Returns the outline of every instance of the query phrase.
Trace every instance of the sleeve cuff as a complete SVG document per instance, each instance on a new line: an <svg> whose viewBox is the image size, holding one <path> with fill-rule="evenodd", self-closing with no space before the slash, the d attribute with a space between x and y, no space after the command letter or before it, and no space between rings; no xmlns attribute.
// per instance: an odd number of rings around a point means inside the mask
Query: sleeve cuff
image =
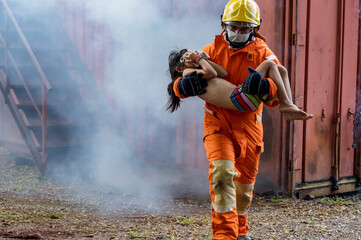
<svg viewBox="0 0 361 240"><path fill-rule="evenodd" d="M268 80L269 84L269 99L273 99L277 94L277 87L273 80L270 78L265 78Z"/></svg>
<svg viewBox="0 0 361 240"><path fill-rule="evenodd" d="M178 85L179 81L182 77L178 77L175 81L173 85L173 90L176 96L182 99L186 98L186 97L179 93Z"/></svg>
<svg viewBox="0 0 361 240"><path fill-rule="evenodd" d="M266 105L270 106L271 107L275 107L279 105L279 100L277 96L277 87L273 80L270 78L265 78L268 80L269 84L269 96L268 98L269 100Z"/></svg>

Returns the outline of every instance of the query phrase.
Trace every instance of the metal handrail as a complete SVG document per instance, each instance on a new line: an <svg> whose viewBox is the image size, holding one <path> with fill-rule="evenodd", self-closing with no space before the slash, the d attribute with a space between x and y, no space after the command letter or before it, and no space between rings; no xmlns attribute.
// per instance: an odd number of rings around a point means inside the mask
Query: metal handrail
<svg viewBox="0 0 361 240"><path fill-rule="evenodd" d="M36 103L19 69L16 64L16 63L9 50L7 50L7 54L11 60L15 68L18 75L22 82L30 100L41 120L42 130L42 170L44 170L46 166L47 150L46 144L47 136L47 99L46 92L52 89L52 88L42 69L29 44L18 23L6 0L2 0L2 2L6 12L11 20L15 28L31 58L41 77L42 81L42 111L40 112L39 108ZM4 42L6 41L1 37Z"/></svg>
<svg viewBox="0 0 361 240"><path fill-rule="evenodd" d="M27 50L37 69L41 77L43 82L47 89L47 90L51 90L51 86L42 69L31 48L23 33L12 12L9 6L8 5L6 0L2 0L4 7L11 20L14 25L15 28L24 44Z"/></svg>

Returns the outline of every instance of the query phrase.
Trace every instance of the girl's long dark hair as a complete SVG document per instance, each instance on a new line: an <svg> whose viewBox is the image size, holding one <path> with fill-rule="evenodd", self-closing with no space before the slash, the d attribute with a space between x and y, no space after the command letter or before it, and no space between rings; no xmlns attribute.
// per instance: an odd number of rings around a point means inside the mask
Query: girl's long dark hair
<svg viewBox="0 0 361 240"><path fill-rule="evenodd" d="M171 77L171 81L167 87L167 91L169 95L169 99L166 106L166 110L171 112L171 113L178 109L180 106L181 99L175 95L175 94L173 90L173 85L175 81L177 78L182 76L182 73L179 72L175 69L178 67L182 67L183 65L180 60L184 53L187 52L187 49L183 49L179 51L177 50L172 50L169 55L168 59L169 65L169 72Z"/></svg>

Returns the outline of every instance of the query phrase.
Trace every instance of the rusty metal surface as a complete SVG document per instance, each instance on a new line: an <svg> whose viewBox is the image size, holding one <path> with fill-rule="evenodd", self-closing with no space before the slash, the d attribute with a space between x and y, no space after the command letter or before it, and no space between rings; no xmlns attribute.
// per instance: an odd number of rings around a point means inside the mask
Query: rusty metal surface
<svg viewBox="0 0 361 240"><path fill-rule="evenodd" d="M296 40L300 39L300 35L305 35L305 47L297 41L292 52L293 58L291 76L295 83L296 106L305 105L306 111L314 114L314 118L305 123L305 128L302 132L302 124L295 123L293 135L293 154L291 174L293 182L290 188L294 188L295 183L304 184L309 182L334 180L333 185L345 177L354 177L355 155L352 148L353 138L353 115L355 107L357 70L360 54L358 55L358 44L354 44L360 41L360 35L354 33L359 32L359 0L352 1L336 0L305 1L293 0L293 5L296 9L295 27ZM300 148L295 145L303 139L304 146ZM304 102L296 96L302 95L302 89L304 89ZM303 164L298 164L301 157Z"/></svg>
<svg viewBox="0 0 361 240"><path fill-rule="evenodd" d="M320 0L318 1L308 1L307 32L307 38L305 86L305 98L307 111L314 114L314 118L306 123L306 127L304 137L305 144L304 148L303 181L314 181L322 179L329 179L331 175L331 169L333 156L334 122L336 116L335 107L337 103L336 95L337 74L334 69L337 69L337 33L338 0Z"/></svg>
<svg viewBox="0 0 361 240"><path fill-rule="evenodd" d="M353 176L354 170L354 156L355 150L352 148L353 140L354 115L356 106L356 92L357 70L357 62L358 54L357 56L358 47L357 43L359 37L357 33L359 29L359 12L354 9L359 9L359 5L358 1L344 1L344 22L343 53L341 57L342 61L342 76L341 105L340 114L341 118L340 131L340 152L339 173L339 177Z"/></svg>

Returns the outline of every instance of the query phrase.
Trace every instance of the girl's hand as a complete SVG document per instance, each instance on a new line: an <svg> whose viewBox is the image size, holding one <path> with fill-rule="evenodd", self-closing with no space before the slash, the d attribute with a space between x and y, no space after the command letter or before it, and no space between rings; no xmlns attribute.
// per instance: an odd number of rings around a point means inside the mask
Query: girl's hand
<svg viewBox="0 0 361 240"><path fill-rule="evenodd" d="M189 50L182 56L181 60L182 62L193 63L198 62L201 57L197 51Z"/></svg>

